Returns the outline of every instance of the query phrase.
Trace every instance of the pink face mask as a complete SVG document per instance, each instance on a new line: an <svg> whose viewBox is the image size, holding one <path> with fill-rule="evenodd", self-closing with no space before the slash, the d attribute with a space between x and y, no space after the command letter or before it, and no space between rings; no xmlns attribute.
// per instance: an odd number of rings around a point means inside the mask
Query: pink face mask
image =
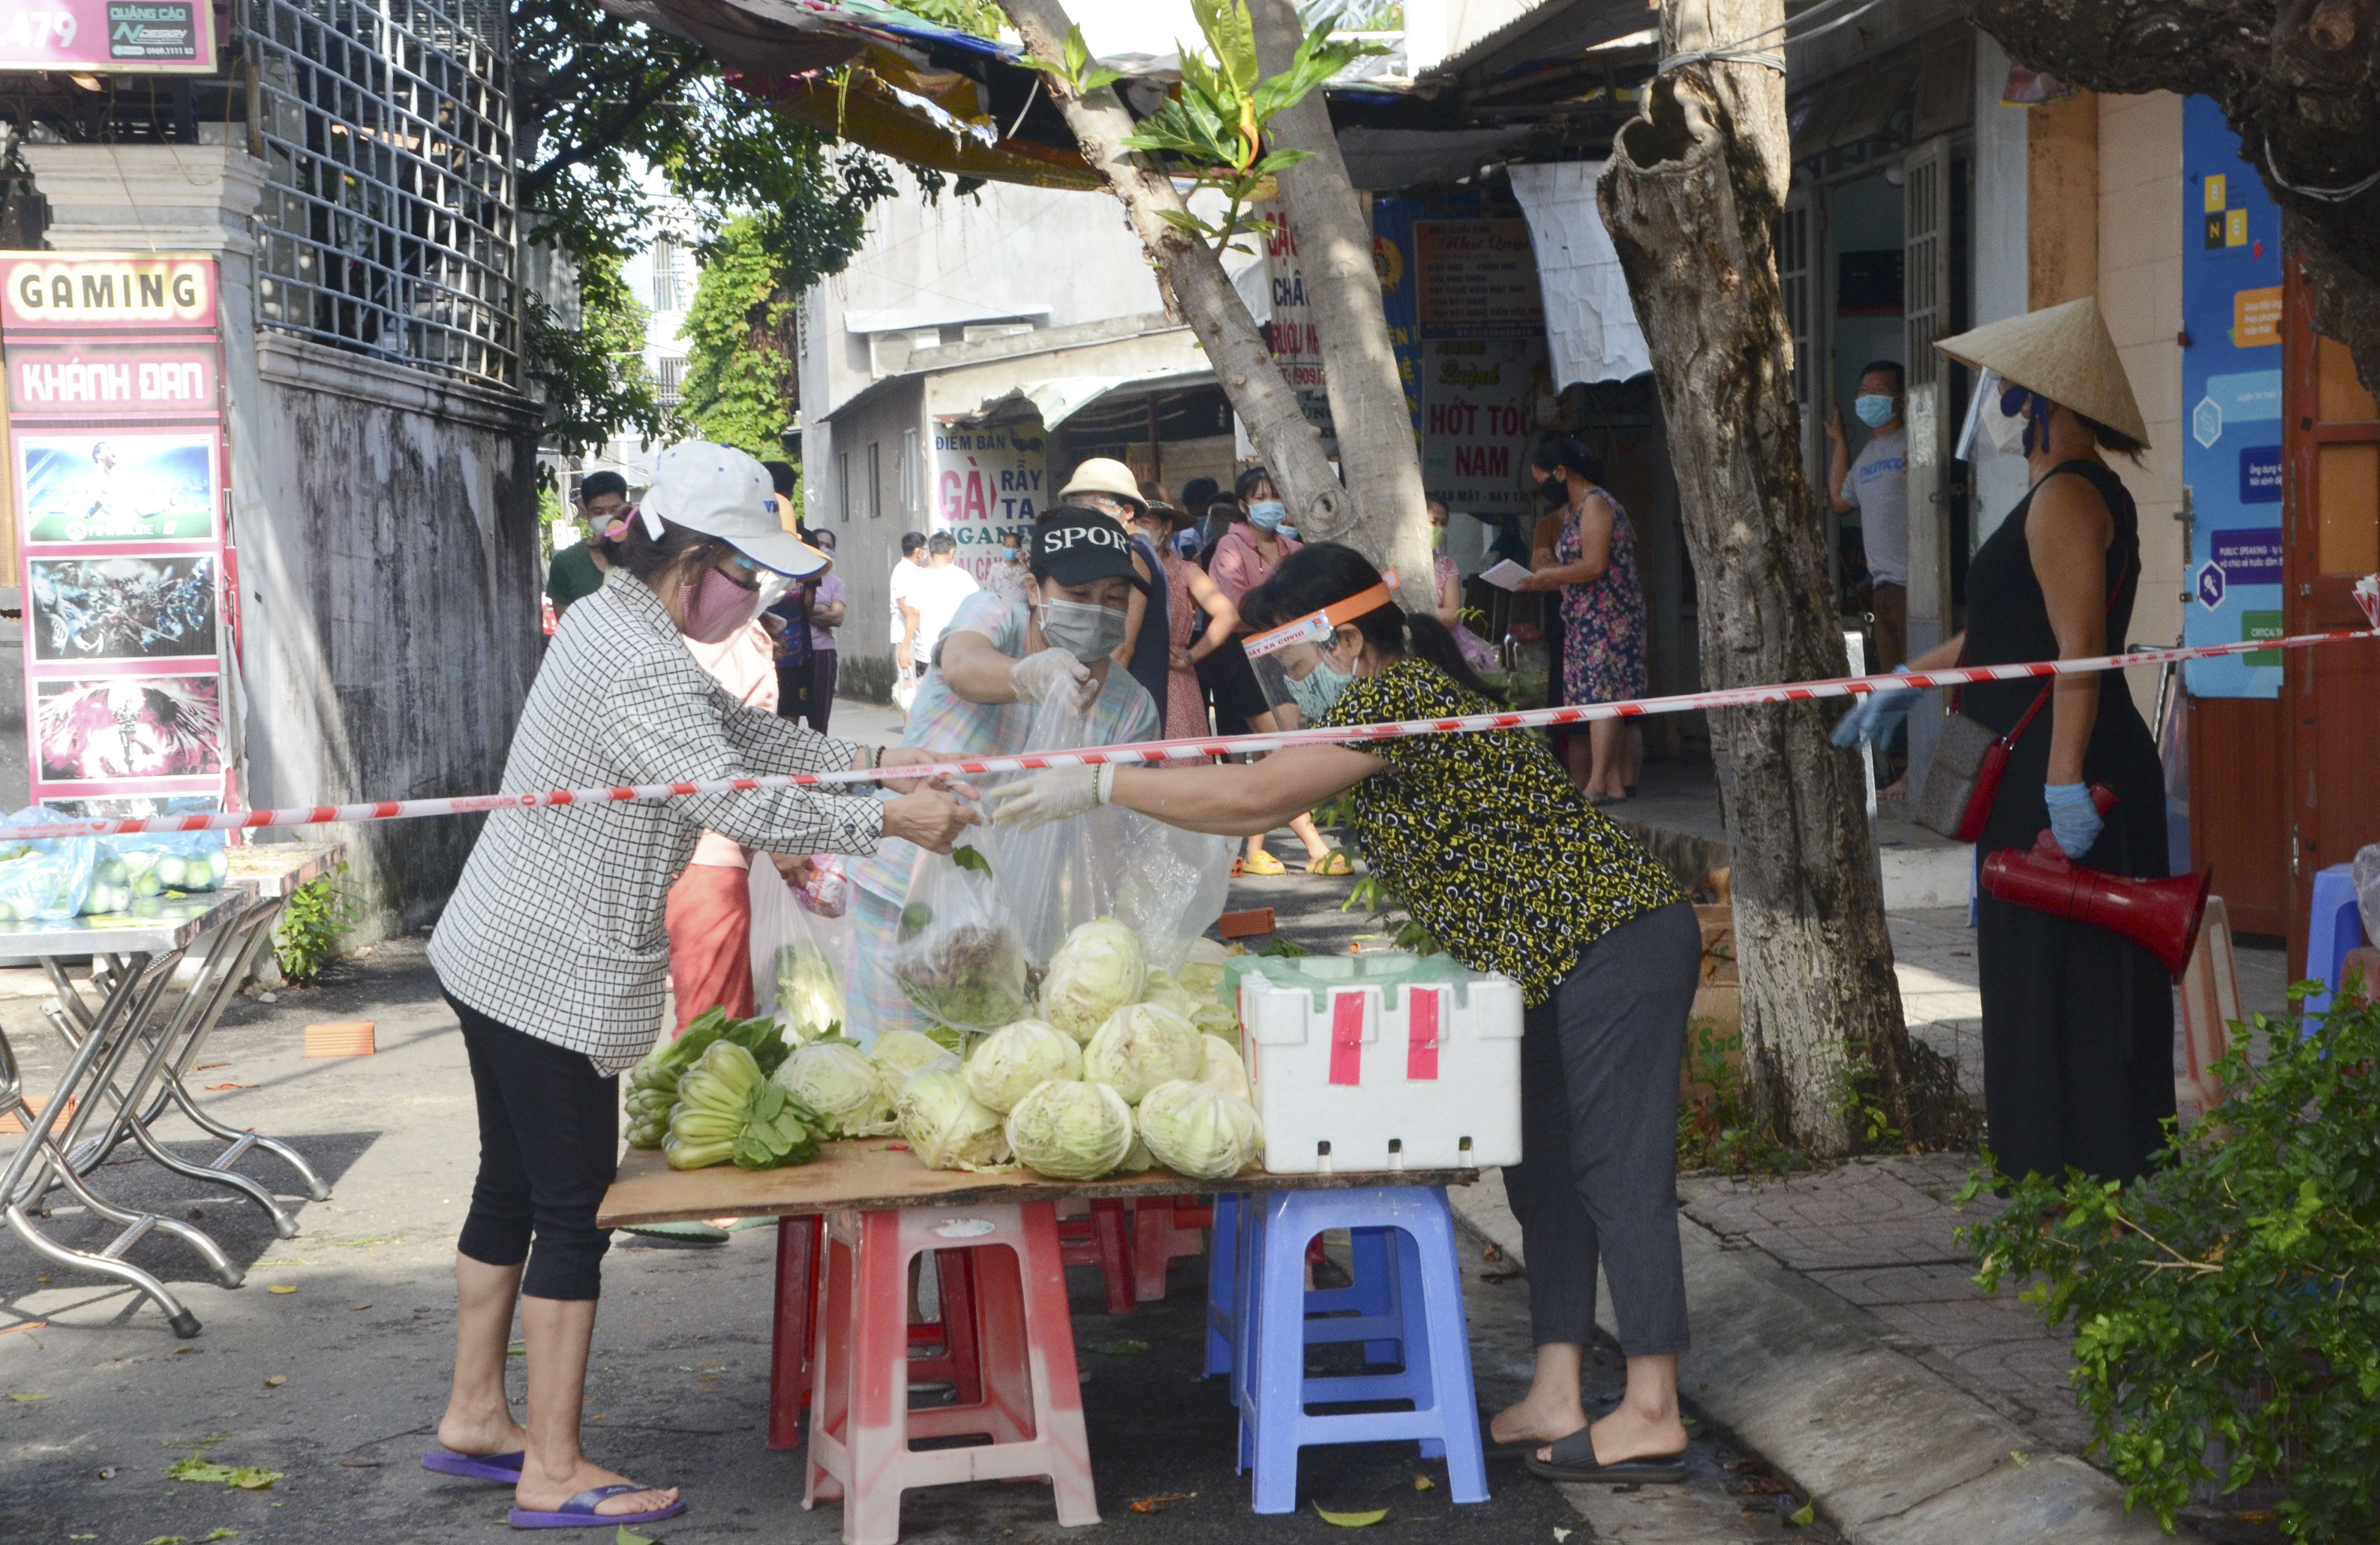
<svg viewBox="0 0 2380 1545"><path fill-rule="evenodd" d="M716 568L707 567L686 594L682 631L686 637L706 644L722 643L750 623L758 608L759 591L741 586Z"/></svg>

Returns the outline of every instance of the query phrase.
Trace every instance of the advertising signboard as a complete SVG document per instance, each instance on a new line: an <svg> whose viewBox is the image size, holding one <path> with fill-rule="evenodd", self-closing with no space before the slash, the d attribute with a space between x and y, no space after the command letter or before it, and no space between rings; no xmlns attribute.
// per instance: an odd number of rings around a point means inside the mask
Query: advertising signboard
<svg viewBox="0 0 2380 1545"><path fill-rule="evenodd" d="M0 0L0 70L92 73L214 73L218 43L212 0Z"/></svg>
<svg viewBox="0 0 2380 1545"><path fill-rule="evenodd" d="M1037 423L996 427L938 430L933 436L933 466L930 491L933 530L949 530L959 544L955 561L982 584L996 555L1002 534L1013 529L1026 537L1046 502L1046 436Z"/></svg>

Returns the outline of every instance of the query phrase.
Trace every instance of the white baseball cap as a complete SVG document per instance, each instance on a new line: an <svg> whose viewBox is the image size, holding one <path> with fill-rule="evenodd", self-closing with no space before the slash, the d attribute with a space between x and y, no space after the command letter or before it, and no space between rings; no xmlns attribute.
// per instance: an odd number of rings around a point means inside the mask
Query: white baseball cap
<svg viewBox="0 0 2380 1545"><path fill-rule="evenodd" d="M680 526L726 541L756 564L795 578L818 572L829 563L828 556L783 529L771 505L775 495L771 479L759 461L742 449L699 441L686 441L662 450L655 459L653 481L638 508L656 540L662 532L653 521Z"/></svg>

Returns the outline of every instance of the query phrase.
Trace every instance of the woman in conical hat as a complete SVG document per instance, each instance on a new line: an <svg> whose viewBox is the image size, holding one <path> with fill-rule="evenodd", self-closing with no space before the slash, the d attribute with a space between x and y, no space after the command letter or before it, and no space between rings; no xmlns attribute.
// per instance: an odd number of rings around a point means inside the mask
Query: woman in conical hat
<svg viewBox="0 0 2380 1545"><path fill-rule="evenodd" d="M2085 298L1981 327L1935 346L1981 373L1976 456L1999 453L2024 457L2031 485L1969 564L1967 630L1912 663L1916 670L2122 653L2141 576L2137 508L2105 453L2136 457L2148 437L2121 362L2095 300ZM2173 1115L2171 989L2164 967L2147 949L2112 931L1985 895L1978 900L1978 953L1989 1144L2005 1174L2058 1175L2070 1164L2101 1178L2136 1178L2163 1140L2159 1122ZM2028 848L2046 828L2071 861L2122 875L2162 878L2168 872L2163 773L2153 738L2119 672L2058 677L2050 688L2024 679L1962 688L1957 709L2014 744L1978 849ZM2119 800L2103 818L2090 797L2103 784Z"/></svg>

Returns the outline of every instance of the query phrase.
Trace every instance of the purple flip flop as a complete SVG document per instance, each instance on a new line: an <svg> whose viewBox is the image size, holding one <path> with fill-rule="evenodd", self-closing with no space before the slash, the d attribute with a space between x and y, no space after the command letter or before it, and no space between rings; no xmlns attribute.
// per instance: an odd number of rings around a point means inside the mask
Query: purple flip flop
<svg viewBox="0 0 2380 1545"><path fill-rule="evenodd" d="M664 1508L631 1514L600 1515L596 1510L600 1502L616 1495L656 1489L637 1483L619 1483L585 1490L552 1512L513 1508L509 1515L510 1526L518 1529L585 1527L646 1524L672 1517L685 1511L687 1504L683 1498Z"/></svg>
<svg viewBox="0 0 2380 1545"><path fill-rule="evenodd" d="M489 1455L468 1455L440 1448L424 1453L421 1462L424 1468L435 1472L467 1478L513 1484L519 1482L525 1452Z"/></svg>

